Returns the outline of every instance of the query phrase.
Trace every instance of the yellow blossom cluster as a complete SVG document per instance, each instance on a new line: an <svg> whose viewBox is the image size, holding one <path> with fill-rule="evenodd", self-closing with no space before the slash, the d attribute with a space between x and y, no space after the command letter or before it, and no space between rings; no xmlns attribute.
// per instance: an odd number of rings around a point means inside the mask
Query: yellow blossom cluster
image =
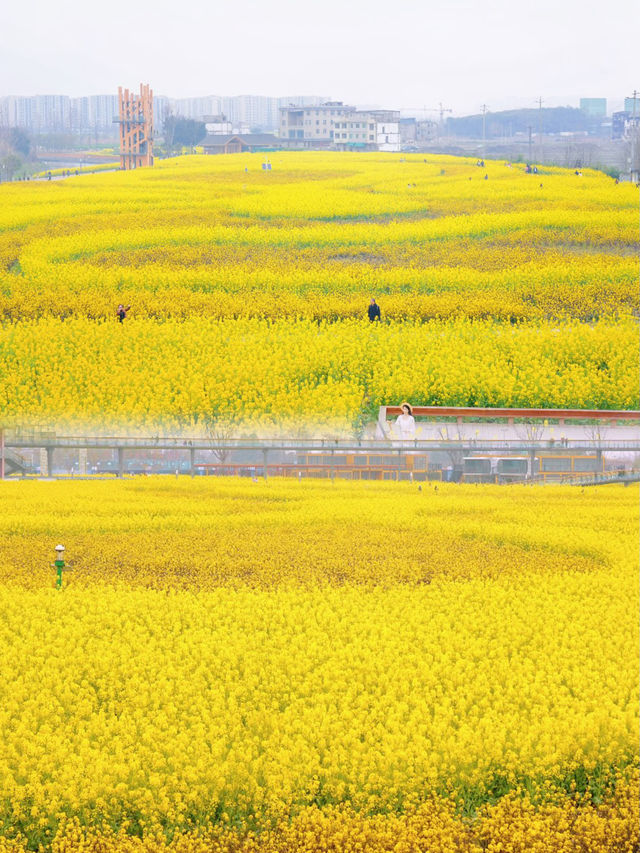
<svg viewBox="0 0 640 853"><path fill-rule="evenodd" d="M636 189L587 169L580 178L567 170L546 167L540 175L525 174L522 165L487 161L486 174L469 159L437 156L274 152L270 171L260 169L265 155L191 156L159 162L153 169L78 176L65 181L25 182L0 187L0 412L9 420L107 419L119 423L191 425L234 404L243 419L283 425L296 418L352 424L372 416L379 404L406 397L432 404L600 407L636 407L638 380L634 341L638 250ZM370 330L365 313L371 295L381 304L383 323ZM133 306L124 327L116 323L117 304Z"/></svg>
<svg viewBox="0 0 640 853"><path fill-rule="evenodd" d="M339 422L356 428L364 415L375 419L379 406L403 399L425 405L599 408L636 408L638 395L637 326L633 320L588 324L572 322L559 328L540 323L512 327L488 321L457 320L373 325L355 320L327 322L245 319L127 320L125 324L92 321L86 318L44 319L0 326L0 409L6 422L29 423L35 419L58 424L85 422L121 424L132 423L151 431L159 420L173 428L194 430L211 416L245 423L256 429L285 425L296 431L306 423L325 424Z"/></svg>
<svg viewBox="0 0 640 853"><path fill-rule="evenodd" d="M362 317L370 295L382 302L385 317L401 320L458 316L526 319L569 316L586 319L634 309L637 274L637 191L592 171L579 178L566 170L548 168L543 176L526 175L522 167L488 162L486 182L472 161L445 157L313 153L274 154L270 172L259 169L264 155L180 158L128 175L81 176L78 180L3 188L0 216L0 315L15 319L42 315L111 317L118 302L133 303L138 317L245 316L333 318Z"/></svg>
<svg viewBox="0 0 640 853"><path fill-rule="evenodd" d="M434 851L438 853L475 853L480 850L500 853L636 853L638 840L637 826L640 821L637 773L618 781L615 793L594 804L590 798L577 798L542 807L535 805L526 797L506 796L495 805L482 807L474 821L460 820L450 799L436 798L406 812L364 815L346 807L307 807L298 815L262 832L250 831L241 833L221 827L193 833L176 831L168 841L166 830L160 826L142 836L127 834L127 826L115 831L107 826L98 829L85 827L76 819L62 816L50 844L52 853L318 853L325 850L334 853L386 853ZM28 853L25 838L7 840L0 837L0 853Z"/></svg>
<svg viewBox="0 0 640 853"><path fill-rule="evenodd" d="M421 850L630 850L636 845L638 731L636 497L630 490L475 486L349 483L154 478L115 482L7 482L0 491L0 640L1 789L0 850L36 849L222 851L369 850ZM60 591L53 588L51 547L61 539L74 563Z"/></svg>
<svg viewBox="0 0 640 853"><path fill-rule="evenodd" d="M51 586L50 550L52 538L74 543L72 556L78 566L67 582L78 590L109 583L164 590L249 586L259 588L287 585L364 584L369 585L422 584L437 578L460 581L513 577L525 570L531 574L552 572L560 559L564 572L582 574L622 562L633 547L632 534L638 518L633 493L613 486L590 491L551 485L539 490L515 484L507 490L489 485L458 486L424 483L420 491L413 484L276 479L254 483L247 479L208 477L184 478L138 477L119 482L75 481L6 483L0 518L0 585L35 591ZM367 531L355 541L342 534L342 527Z"/></svg>

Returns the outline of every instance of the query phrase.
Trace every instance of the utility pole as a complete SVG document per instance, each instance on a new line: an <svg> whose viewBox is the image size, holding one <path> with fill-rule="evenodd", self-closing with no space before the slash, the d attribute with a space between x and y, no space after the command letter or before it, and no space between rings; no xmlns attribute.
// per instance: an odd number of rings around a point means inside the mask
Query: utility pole
<svg viewBox="0 0 640 853"><path fill-rule="evenodd" d="M483 104L481 107L482 115L482 157L484 161L486 154L486 113L488 109L487 105Z"/></svg>
<svg viewBox="0 0 640 853"><path fill-rule="evenodd" d="M444 113L447 112L451 113L452 109L448 108L444 108L442 102L439 102L439 109L440 121L441 135L444 130Z"/></svg>
<svg viewBox="0 0 640 853"><path fill-rule="evenodd" d="M541 161L543 156L542 141L542 128L543 124L542 113L542 106L543 100L540 96L537 101L539 109L538 134L539 154L539 158Z"/></svg>
<svg viewBox="0 0 640 853"><path fill-rule="evenodd" d="M444 120L444 113L451 113L454 111L449 108L445 108L440 101L437 109L429 109L424 106L421 108L410 108L424 113L426 118L426 114L431 113L438 113L439 115L438 136L441 136L444 128L443 122Z"/></svg>
<svg viewBox="0 0 640 853"><path fill-rule="evenodd" d="M638 136L640 135L640 128L636 126L636 105L640 92L634 89L632 96L633 103L632 116L632 122L630 136L630 177L633 181L633 172L639 172L639 165L636 161L636 153Z"/></svg>

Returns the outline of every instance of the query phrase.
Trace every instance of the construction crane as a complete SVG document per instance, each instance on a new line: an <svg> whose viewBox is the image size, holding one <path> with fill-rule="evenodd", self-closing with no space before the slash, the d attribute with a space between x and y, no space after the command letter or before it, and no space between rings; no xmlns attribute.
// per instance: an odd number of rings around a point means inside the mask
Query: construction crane
<svg viewBox="0 0 640 853"><path fill-rule="evenodd" d="M441 102L439 102L439 107L436 109L429 109L428 112L435 112L439 113L440 119L439 123L442 128L444 119L444 113L451 113L454 111L450 108L445 108Z"/></svg>
<svg viewBox="0 0 640 853"><path fill-rule="evenodd" d="M437 136L441 136L444 129L444 117L445 113L451 113L454 111L450 108L445 108L440 101L438 108L426 108L426 106L419 108L406 108L405 112L415 112L427 114L428 113L435 113L439 114L439 121L438 125Z"/></svg>

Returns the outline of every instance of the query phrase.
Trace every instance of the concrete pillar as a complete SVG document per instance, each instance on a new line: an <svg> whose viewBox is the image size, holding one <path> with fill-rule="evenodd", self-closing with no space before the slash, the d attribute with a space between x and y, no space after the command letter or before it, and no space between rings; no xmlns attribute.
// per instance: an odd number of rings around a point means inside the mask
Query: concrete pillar
<svg viewBox="0 0 640 853"><path fill-rule="evenodd" d="M54 447L49 446L46 448L47 466L47 476L53 476L54 468L53 461Z"/></svg>
<svg viewBox="0 0 640 853"><path fill-rule="evenodd" d="M117 464L118 470L117 477L122 478L124 474L124 447L117 447Z"/></svg>
<svg viewBox="0 0 640 853"><path fill-rule="evenodd" d="M86 448L79 448L78 470L79 476L86 476L87 472L87 460L88 452Z"/></svg>
<svg viewBox="0 0 640 853"><path fill-rule="evenodd" d="M47 453L45 448L40 448L39 454L40 456L40 475L46 478L49 474L48 460Z"/></svg>
<svg viewBox="0 0 640 853"><path fill-rule="evenodd" d="M268 465L268 451L265 447L263 450L264 478L266 481L268 478L267 463Z"/></svg>
<svg viewBox="0 0 640 853"><path fill-rule="evenodd" d="M189 450L189 473L192 478L195 474L195 450L192 446Z"/></svg>
<svg viewBox="0 0 640 853"><path fill-rule="evenodd" d="M598 448L596 452L596 464L597 468L596 475L596 479L602 476L603 458L603 452L601 448Z"/></svg>

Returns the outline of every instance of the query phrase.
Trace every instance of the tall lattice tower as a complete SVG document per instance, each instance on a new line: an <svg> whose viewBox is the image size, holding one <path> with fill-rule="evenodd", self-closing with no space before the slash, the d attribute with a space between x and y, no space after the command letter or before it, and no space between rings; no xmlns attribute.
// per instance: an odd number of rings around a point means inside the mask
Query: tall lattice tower
<svg viewBox="0 0 640 853"><path fill-rule="evenodd" d="M148 85L141 84L139 97L120 86L118 90L119 108L120 142L120 168L126 170L153 165L153 93Z"/></svg>

